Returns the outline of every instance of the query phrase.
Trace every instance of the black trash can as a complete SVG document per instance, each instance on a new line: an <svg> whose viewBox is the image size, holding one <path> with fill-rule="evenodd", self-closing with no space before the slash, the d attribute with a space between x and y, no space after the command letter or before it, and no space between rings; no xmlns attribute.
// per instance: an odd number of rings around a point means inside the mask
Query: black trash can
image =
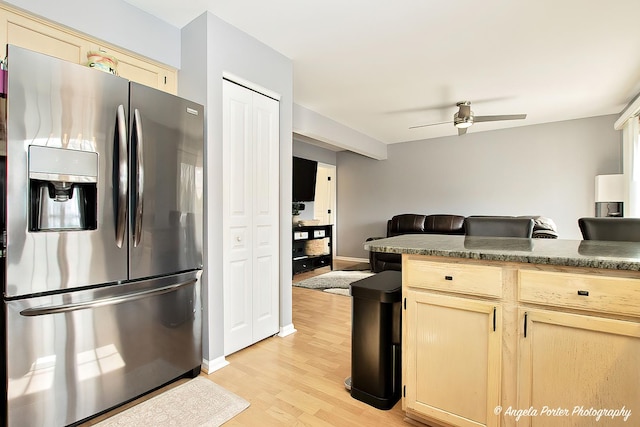
<svg viewBox="0 0 640 427"><path fill-rule="evenodd" d="M350 392L352 397L379 409L391 409L400 398L401 382L401 287L402 277L399 271L384 271L383 272L355 282L350 285L350 291L352 298L352 344L351 387Z"/></svg>

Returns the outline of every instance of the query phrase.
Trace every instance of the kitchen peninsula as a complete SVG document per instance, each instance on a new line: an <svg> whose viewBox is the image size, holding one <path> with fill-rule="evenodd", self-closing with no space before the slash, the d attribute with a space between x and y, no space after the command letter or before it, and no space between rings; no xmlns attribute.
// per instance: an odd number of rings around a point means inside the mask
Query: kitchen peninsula
<svg viewBox="0 0 640 427"><path fill-rule="evenodd" d="M609 426L640 424L640 370L637 365L640 352L640 243L479 237L443 235L403 235L367 242L365 248L372 251L402 254L403 288L402 334L403 408L409 418L434 426L557 426L599 424Z"/></svg>

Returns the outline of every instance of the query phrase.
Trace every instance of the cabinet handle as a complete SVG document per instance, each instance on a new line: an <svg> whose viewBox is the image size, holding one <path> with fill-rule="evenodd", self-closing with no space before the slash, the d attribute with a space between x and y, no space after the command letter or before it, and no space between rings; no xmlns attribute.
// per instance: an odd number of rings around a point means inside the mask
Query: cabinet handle
<svg viewBox="0 0 640 427"><path fill-rule="evenodd" d="M494 307L493 310L493 330L495 333L496 329L496 307Z"/></svg>
<svg viewBox="0 0 640 427"><path fill-rule="evenodd" d="M526 339L527 335L527 321L528 315L526 311L524 314L524 336Z"/></svg>
<svg viewBox="0 0 640 427"><path fill-rule="evenodd" d="M582 290L578 290L577 293L580 296L589 296L589 291Z"/></svg>
<svg viewBox="0 0 640 427"><path fill-rule="evenodd" d="M451 281L453 280L453 276L446 275L444 278L446 279L444 280Z"/></svg>

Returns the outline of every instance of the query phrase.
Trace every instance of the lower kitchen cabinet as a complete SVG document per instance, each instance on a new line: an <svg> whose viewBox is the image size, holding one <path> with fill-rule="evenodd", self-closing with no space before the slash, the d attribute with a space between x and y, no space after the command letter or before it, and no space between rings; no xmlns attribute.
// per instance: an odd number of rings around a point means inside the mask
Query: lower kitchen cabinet
<svg viewBox="0 0 640 427"><path fill-rule="evenodd" d="M500 426L512 427L617 426L640 425L640 370L637 365L640 351L640 275L634 271L617 271L496 261L471 260L409 254L403 254L403 295L404 299L402 355L403 367L403 407L408 418L433 426L459 427Z"/></svg>
<svg viewBox="0 0 640 427"><path fill-rule="evenodd" d="M573 425L592 425L621 426L635 425L640 412L640 371L637 358L640 354L640 323L585 315L570 314L546 310L535 310L519 308L520 325L518 350L519 356L518 376L519 380L519 390L518 408L534 408L539 412L535 415L521 418L517 426L551 427ZM636 422L625 421L624 417L601 417L599 424L592 410L617 409L623 408L635 414ZM549 412L542 413L547 407Z"/></svg>
<svg viewBox="0 0 640 427"><path fill-rule="evenodd" d="M408 290L406 294L405 327L403 356L405 395L404 400L405 410L419 417L425 417L458 426L499 426L499 418L493 411L500 402L501 338L501 307L494 302L442 295L420 290Z"/></svg>

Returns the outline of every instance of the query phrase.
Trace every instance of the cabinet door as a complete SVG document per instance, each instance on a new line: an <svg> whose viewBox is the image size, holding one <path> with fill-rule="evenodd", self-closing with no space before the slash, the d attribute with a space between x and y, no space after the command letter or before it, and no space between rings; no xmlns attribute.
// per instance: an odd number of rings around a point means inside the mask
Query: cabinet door
<svg viewBox="0 0 640 427"><path fill-rule="evenodd" d="M114 56L118 61L117 69L120 76L127 79L143 85L155 88L169 93L176 94L177 88L176 74L175 70L160 66L149 61L145 61L128 54L121 50L112 48L102 45L98 46L94 46L95 50Z"/></svg>
<svg viewBox="0 0 640 427"><path fill-rule="evenodd" d="M114 48L66 28L36 17L20 12L9 10L0 4L0 46L11 44L81 65L87 64L87 52L92 51L101 51L118 58L118 71L119 75L129 80L173 94L177 94L177 71L171 67L163 65L129 53L122 49ZM4 57L4 51L1 56Z"/></svg>
<svg viewBox="0 0 640 427"><path fill-rule="evenodd" d="M403 337L405 350L403 357L406 410L422 416L457 426L498 426L499 420L493 411L500 401L501 346L501 307L495 303L408 290L406 294L405 333Z"/></svg>
<svg viewBox="0 0 640 427"><path fill-rule="evenodd" d="M60 29L56 28L38 20L29 18L0 8L0 42L3 47L7 44L11 44L71 62L78 64L86 63L86 54L89 44L83 39ZM1 54L4 58L5 53Z"/></svg>
<svg viewBox="0 0 640 427"><path fill-rule="evenodd" d="M520 329L519 333L518 408L534 408L538 415L521 418L518 425L548 427L598 425L596 418L598 410L628 410L632 415L625 421L623 414L614 418L602 415L600 424L608 426L620 426L637 425L640 421L640 370L638 366L638 356L640 352L640 323L541 310L529 310L519 309ZM555 415L543 411L556 409Z"/></svg>

